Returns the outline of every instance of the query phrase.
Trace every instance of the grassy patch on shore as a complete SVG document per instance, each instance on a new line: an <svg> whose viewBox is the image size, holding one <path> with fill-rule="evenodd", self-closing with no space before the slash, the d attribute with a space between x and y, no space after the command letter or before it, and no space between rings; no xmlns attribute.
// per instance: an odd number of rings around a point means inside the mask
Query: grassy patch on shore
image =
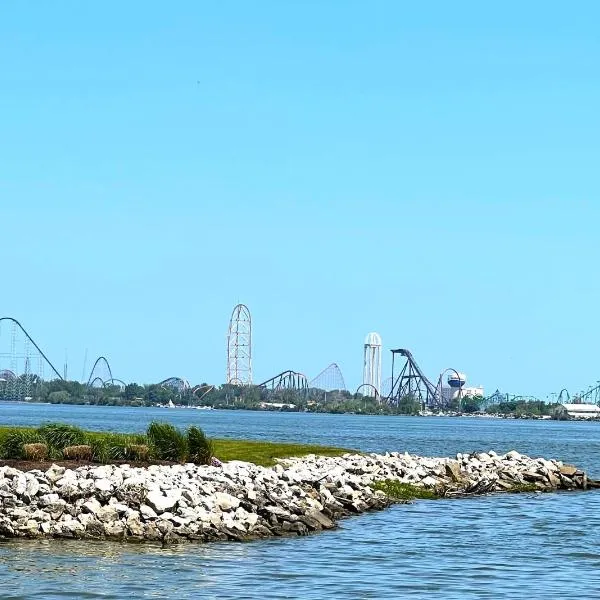
<svg viewBox="0 0 600 600"><path fill-rule="evenodd" d="M250 440L220 439L213 439L214 455L222 461L239 460L265 466L271 466L275 464L277 458L299 457L311 454L326 456L338 456L352 451L347 449L325 446L269 442Z"/></svg>
<svg viewBox="0 0 600 600"><path fill-rule="evenodd" d="M401 501L409 501L417 499L437 499L441 497L433 490L405 483L402 483L397 480L384 480L372 484L373 489L382 491L390 498Z"/></svg>
<svg viewBox="0 0 600 600"><path fill-rule="evenodd" d="M48 460L62 460L64 448L74 443L86 444L90 447L93 462L106 463L113 461L157 459L178 462L190 460L201 464L210 461L210 455L224 462L235 460L245 461L264 466L273 466L278 458L300 457L310 454L329 456L339 456L351 450L326 446L233 439L220 439L208 440L197 427L188 428L187 436L167 424L152 424L148 431L153 435L86 431L61 424L47 424L41 427L20 427L0 426L0 459L27 459L22 446L32 443L45 443L48 448ZM138 455L139 449L146 447L148 451L147 458Z"/></svg>
<svg viewBox="0 0 600 600"><path fill-rule="evenodd" d="M526 493L537 492L541 490L533 483L517 483L512 485L512 486L508 491L511 493Z"/></svg>
<svg viewBox="0 0 600 600"><path fill-rule="evenodd" d="M98 463L107 463L115 461L146 462L151 461L182 462L193 462L197 464L209 464L214 454L212 443L199 428L192 426L185 431L179 430L171 424L152 422L145 434L135 434L86 431L76 426L60 423L47 423L37 427L12 427L0 426L0 459L45 461L52 460L74 460Z"/></svg>

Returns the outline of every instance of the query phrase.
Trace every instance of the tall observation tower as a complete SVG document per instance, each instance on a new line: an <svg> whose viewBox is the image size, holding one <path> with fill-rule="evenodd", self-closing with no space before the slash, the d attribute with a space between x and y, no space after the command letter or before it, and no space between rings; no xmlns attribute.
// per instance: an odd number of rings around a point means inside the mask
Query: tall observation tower
<svg viewBox="0 0 600 600"><path fill-rule="evenodd" d="M366 336L364 346L363 377L363 385L369 386L366 391L367 395L374 397L381 392L381 348L382 344L380 334L372 332Z"/></svg>

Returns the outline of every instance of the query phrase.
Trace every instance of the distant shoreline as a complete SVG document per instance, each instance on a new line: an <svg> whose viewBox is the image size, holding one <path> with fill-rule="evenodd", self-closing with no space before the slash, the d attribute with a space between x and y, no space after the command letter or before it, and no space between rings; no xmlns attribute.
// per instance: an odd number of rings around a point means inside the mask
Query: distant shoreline
<svg viewBox="0 0 600 600"><path fill-rule="evenodd" d="M517 416L509 414L471 413L456 413L450 412L419 414L387 413L365 412L360 411L354 412L346 412L319 410L320 411L307 410L273 409L245 407L217 408L209 406L205 407L181 405L176 405L172 407L158 404L154 405L119 404L90 404L73 402L69 403L60 403L14 400L2 400L1 402L7 404L57 406L89 406L101 408L133 408L138 409L151 408L157 408L171 410L196 410L204 412L220 411L218 412L239 411L258 413L290 413L371 416L404 417L433 418L454 418L520 420L535 420L556 421L548 415L525 415ZM583 422L588 421L600 421L596 418L580 418L578 419L563 419L569 421Z"/></svg>

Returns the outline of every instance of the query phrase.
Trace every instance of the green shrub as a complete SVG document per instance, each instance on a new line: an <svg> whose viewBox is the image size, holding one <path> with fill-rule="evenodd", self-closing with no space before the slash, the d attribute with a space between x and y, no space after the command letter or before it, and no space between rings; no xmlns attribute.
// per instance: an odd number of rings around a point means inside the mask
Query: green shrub
<svg viewBox="0 0 600 600"><path fill-rule="evenodd" d="M20 429L16 428L7 432L3 438L0 445L0 453L3 459L25 459L24 445L39 443L46 441L34 430L30 429Z"/></svg>
<svg viewBox="0 0 600 600"><path fill-rule="evenodd" d="M124 435L114 434L106 434L105 438L107 445L109 459L115 461L127 460L129 458L128 451L128 446L130 445L130 441L128 437Z"/></svg>
<svg viewBox="0 0 600 600"><path fill-rule="evenodd" d="M173 461L178 461L182 462L186 460L188 453L188 449L187 438L182 432L172 425L167 423L152 422L148 428L147 434L154 457L160 460Z"/></svg>
<svg viewBox="0 0 600 600"><path fill-rule="evenodd" d="M48 423L41 426L37 429L37 433L41 436L52 449L62 451L65 447L82 445L86 444L86 433L80 428L72 425L57 423Z"/></svg>
<svg viewBox="0 0 600 600"><path fill-rule="evenodd" d="M137 458L131 448L140 443L140 435L125 435L113 434L108 437L109 454L112 460L134 460ZM142 441L145 441L145 437L142 437Z"/></svg>
<svg viewBox="0 0 600 600"><path fill-rule="evenodd" d="M91 446L93 459L98 462L105 463L112 461L137 460L137 455L131 448L137 445L142 445L147 443L146 435L134 434L100 433L95 432L87 434L87 444Z"/></svg>
<svg viewBox="0 0 600 600"><path fill-rule="evenodd" d="M188 460L196 464L210 464L212 458L214 454L214 450L212 442L204 433L201 429L195 426L190 426L187 431L187 441L189 452L189 456Z"/></svg>
<svg viewBox="0 0 600 600"><path fill-rule="evenodd" d="M92 458L93 462L106 463L110 461L110 457L108 445L107 441L104 436L94 436L88 436L87 444L91 447L92 453Z"/></svg>

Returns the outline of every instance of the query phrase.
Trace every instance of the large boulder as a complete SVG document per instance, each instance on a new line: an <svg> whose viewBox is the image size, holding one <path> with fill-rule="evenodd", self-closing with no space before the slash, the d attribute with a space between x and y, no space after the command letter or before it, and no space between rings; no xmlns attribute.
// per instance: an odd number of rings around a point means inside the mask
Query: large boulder
<svg viewBox="0 0 600 600"><path fill-rule="evenodd" d="M165 494L157 490L152 490L147 494L146 501L147 505L151 507L158 515L173 508L176 506L182 494L181 490L168 490Z"/></svg>

